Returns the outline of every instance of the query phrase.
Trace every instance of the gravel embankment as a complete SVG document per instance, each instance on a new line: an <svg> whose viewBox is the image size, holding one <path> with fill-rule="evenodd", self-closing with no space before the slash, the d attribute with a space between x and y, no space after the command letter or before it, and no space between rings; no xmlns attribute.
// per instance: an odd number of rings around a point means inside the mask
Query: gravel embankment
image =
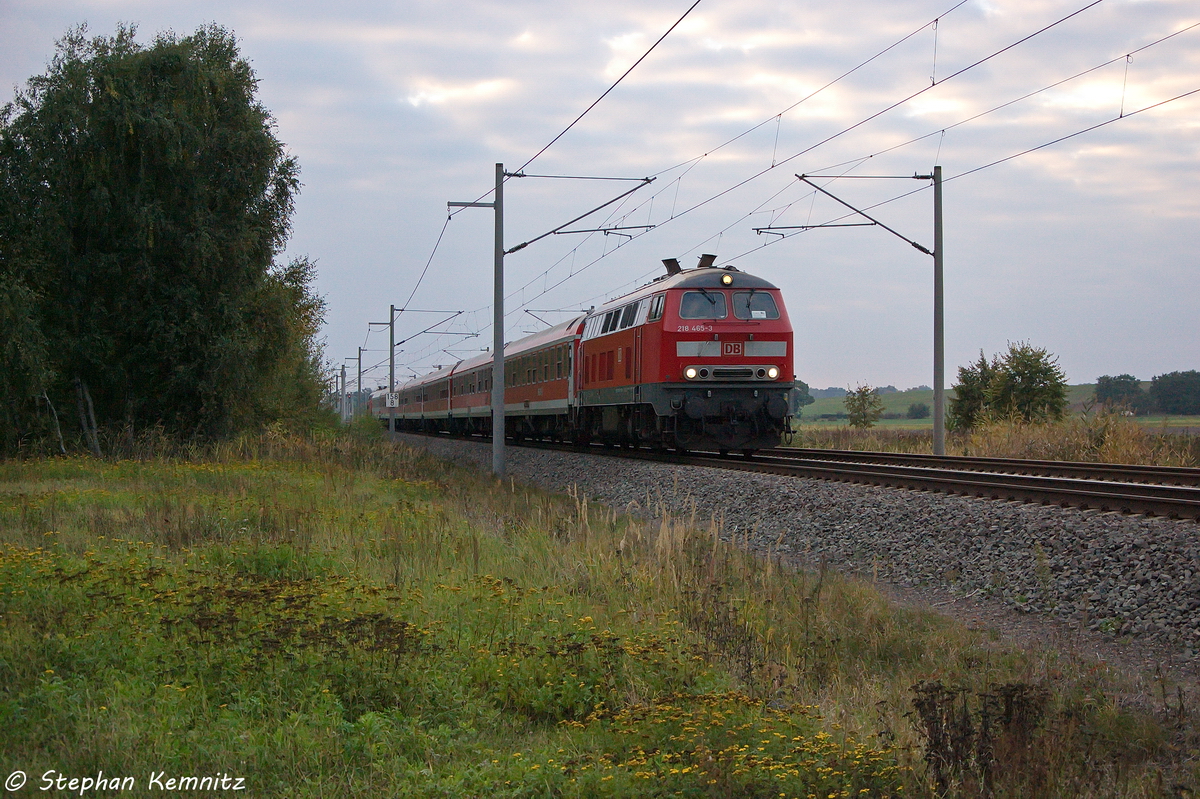
<svg viewBox="0 0 1200 799"><path fill-rule="evenodd" d="M726 534L748 532L751 546L783 551L810 565L824 564L846 571L869 574L902 586L936 585L951 588L956 594L989 596L1023 612L1041 614L1110 636L1130 636L1170 647L1189 659L1200 656L1200 524L996 502L972 498L697 467L681 467L608 457L509 448L507 465L511 476L554 491L576 486L585 495L620 509L632 503L677 515L696 513L700 520L721 517ZM405 437L437 455L490 468L490 445L471 442Z"/></svg>

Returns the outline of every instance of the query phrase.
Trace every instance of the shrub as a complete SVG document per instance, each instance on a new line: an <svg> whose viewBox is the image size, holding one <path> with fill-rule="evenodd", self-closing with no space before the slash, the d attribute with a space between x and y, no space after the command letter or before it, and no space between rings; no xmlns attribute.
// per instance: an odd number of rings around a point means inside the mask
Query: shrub
<svg viewBox="0 0 1200 799"><path fill-rule="evenodd" d="M981 351L978 363L958 368L958 382L953 388L954 395L950 400L948 412L948 426L954 430L964 430L973 428L987 409L987 388L1000 366L995 357L990 363Z"/></svg>
<svg viewBox="0 0 1200 799"><path fill-rule="evenodd" d="M1049 354L1047 350L1022 342L1010 344L1008 351L999 362L1001 366L989 384L987 395L989 407L1001 415L1037 422L1062 419L1067 406L1065 375L1057 364L1057 359Z"/></svg>
<svg viewBox="0 0 1200 799"><path fill-rule="evenodd" d="M849 392L843 401L846 408L850 426L865 429L872 427L883 413L883 404L875 389L868 385L860 385L857 389Z"/></svg>
<svg viewBox="0 0 1200 799"><path fill-rule="evenodd" d="M1065 375L1047 350L1025 342L1009 343L1009 350L1002 356L994 356L990 364L981 351L979 361L971 366L959 368L959 383L954 386L955 396L951 401L949 413L950 426L954 429L970 429L986 418L1007 418L1039 423L1063 418L1067 405Z"/></svg>
<svg viewBox="0 0 1200 799"><path fill-rule="evenodd" d="M924 419L931 417L931 410L927 403L920 402L915 402L910 405L905 415L909 419Z"/></svg>

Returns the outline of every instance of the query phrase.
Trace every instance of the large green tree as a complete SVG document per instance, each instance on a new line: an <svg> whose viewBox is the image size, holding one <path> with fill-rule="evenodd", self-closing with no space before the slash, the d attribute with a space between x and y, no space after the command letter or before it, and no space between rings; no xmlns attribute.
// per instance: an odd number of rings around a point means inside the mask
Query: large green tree
<svg viewBox="0 0 1200 799"><path fill-rule="evenodd" d="M89 38L83 26L63 37L46 74L34 77L0 115L0 175L5 208L0 215L0 289L21 300L32 327L23 335L26 378L10 381L12 391L47 395L83 412L85 396L101 426L162 424L181 432L220 433L279 414L279 397L306 402L319 396L316 334L324 307L312 293L313 269L306 260L283 267L274 264L289 235L294 198L299 188L297 164L274 134L272 117L256 98L257 79L230 32L213 24L183 38L165 32L146 47L136 42L134 28L120 27L114 36Z"/></svg>

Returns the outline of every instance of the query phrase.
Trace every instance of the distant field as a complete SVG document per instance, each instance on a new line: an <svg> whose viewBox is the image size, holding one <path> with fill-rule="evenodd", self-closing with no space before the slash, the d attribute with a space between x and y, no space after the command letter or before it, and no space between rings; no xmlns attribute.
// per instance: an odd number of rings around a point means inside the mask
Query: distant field
<svg viewBox="0 0 1200 799"><path fill-rule="evenodd" d="M1136 421L1141 425L1152 428L1164 428L1169 432L1190 432L1195 433L1200 432L1200 416L1174 416L1153 415L1142 417L1137 417Z"/></svg>
<svg viewBox="0 0 1200 799"><path fill-rule="evenodd" d="M842 397L819 399L802 409L800 424L824 427L846 425L846 419L819 420L820 415L846 413ZM933 390L912 390L880 395L884 405L884 413L897 413L904 414L913 403L921 402L933 408ZM1140 425L1153 428L1163 428L1169 432L1200 432L1200 416L1177 416L1151 415L1135 419ZM1068 385L1068 401L1072 411L1081 412L1094 397L1095 384ZM932 417L918 420L902 419L882 419L877 422L877 427L895 429L932 429ZM947 391L947 403L954 395L953 391Z"/></svg>
<svg viewBox="0 0 1200 799"><path fill-rule="evenodd" d="M884 405L885 413L905 413L910 405L916 402L923 402L932 409L933 403L933 390L914 390L880 395ZM804 406L802 414L802 420L807 422L822 414L831 414L846 413L842 397L817 399L812 405ZM925 426L933 424L929 419L917 420ZM914 421L912 420L894 420L898 421Z"/></svg>

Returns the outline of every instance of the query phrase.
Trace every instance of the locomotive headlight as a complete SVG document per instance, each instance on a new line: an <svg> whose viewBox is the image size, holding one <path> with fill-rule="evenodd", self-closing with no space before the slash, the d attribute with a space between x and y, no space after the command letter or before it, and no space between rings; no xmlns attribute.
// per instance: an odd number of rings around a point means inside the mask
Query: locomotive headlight
<svg viewBox="0 0 1200 799"><path fill-rule="evenodd" d="M733 281L733 276L729 274L726 274L721 277L721 281L722 285L727 286L732 285Z"/></svg>
<svg viewBox="0 0 1200 799"><path fill-rule="evenodd" d="M773 366L768 368L767 374L770 379L774 379L778 378L779 374L779 369Z"/></svg>
<svg viewBox="0 0 1200 799"><path fill-rule="evenodd" d="M685 369L684 374L687 379L696 379L698 373L696 367L689 367Z"/></svg>

